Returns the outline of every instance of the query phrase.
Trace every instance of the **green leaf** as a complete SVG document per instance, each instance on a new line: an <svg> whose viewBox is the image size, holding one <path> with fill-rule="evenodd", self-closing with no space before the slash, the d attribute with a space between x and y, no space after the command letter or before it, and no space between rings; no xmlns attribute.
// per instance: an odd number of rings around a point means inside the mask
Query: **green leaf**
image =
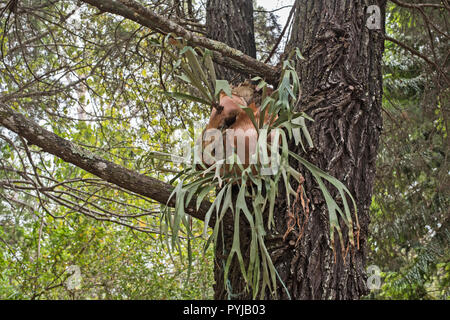
<svg viewBox="0 0 450 320"><path fill-rule="evenodd" d="M239 104L239 105L245 112L250 119L254 127L258 134L259 130L259 126L257 125L255 117L252 109L250 108Z"/></svg>
<svg viewBox="0 0 450 320"><path fill-rule="evenodd" d="M211 50L205 49L204 58L205 64L208 69L211 80L213 84L215 84L217 79L216 76L215 70L212 58L213 57L213 53Z"/></svg>
<svg viewBox="0 0 450 320"><path fill-rule="evenodd" d="M208 98L212 99L212 92L213 90L207 77L203 70L203 68L200 64L197 58L198 56L194 49L191 47L187 46L182 50L181 54L185 54L188 60L189 64L189 65L193 71L197 80L201 83L203 82L205 86L209 89Z"/></svg>
<svg viewBox="0 0 450 320"><path fill-rule="evenodd" d="M198 194L196 204L196 208L198 211L201 204L201 203L205 197L209 192L215 188L215 185L208 185L201 189L200 188L200 192Z"/></svg>
<svg viewBox="0 0 450 320"><path fill-rule="evenodd" d="M306 60L302 54L301 53L299 48L297 47L296 46L295 51L297 58L299 58L301 60Z"/></svg>
<svg viewBox="0 0 450 320"><path fill-rule="evenodd" d="M216 80L215 83L215 89L214 96L217 98L222 90L227 96L232 97L231 87L230 86L227 80Z"/></svg>

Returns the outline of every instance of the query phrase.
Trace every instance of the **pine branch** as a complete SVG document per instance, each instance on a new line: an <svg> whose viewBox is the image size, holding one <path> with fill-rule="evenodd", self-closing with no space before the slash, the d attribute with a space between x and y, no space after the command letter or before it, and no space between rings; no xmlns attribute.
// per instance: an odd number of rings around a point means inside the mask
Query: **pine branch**
<svg viewBox="0 0 450 320"><path fill-rule="evenodd" d="M398 5L399 6L407 8L425 8L425 7L441 9L446 8L446 6L440 4L426 3L408 3L396 0L389 0L392 2Z"/></svg>
<svg viewBox="0 0 450 320"><path fill-rule="evenodd" d="M440 73L447 83L449 83L449 79L446 73L438 66L436 62L433 61L423 54L421 53L417 50L398 40L387 35L384 35L385 40L389 41L399 46L408 51L412 54L416 56L421 58L437 71Z"/></svg>

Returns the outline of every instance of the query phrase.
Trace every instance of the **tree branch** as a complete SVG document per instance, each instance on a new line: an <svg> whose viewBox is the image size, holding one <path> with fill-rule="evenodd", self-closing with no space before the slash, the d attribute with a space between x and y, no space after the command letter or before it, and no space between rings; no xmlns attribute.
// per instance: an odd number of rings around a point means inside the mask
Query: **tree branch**
<svg viewBox="0 0 450 320"><path fill-rule="evenodd" d="M245 73L261 77L271 84L277 84L279 76L279 69L259 61L221 42L204 37L187 30L176 23L150 10L133 0L81 0L84 2L92 5L105 12L113 13L136 22L143 26L154 29L163 34L167 34L172 33L187 40L192 45L209 49L215 52L214 58L217 63L241 73L245 70Z"/></svg>
<svg viewBox="0 0 450 320"><path fill-rule="evenodd" d="M292 6L292 9L291 9L288 17L284 27L276 42L268 56L264 62L264 63L268 63L269 62L276 51L290 23L294 13L296 9L296 6Z"/></svg>
<svg viewBox="0 0 450 320"><path fill-rule="evenodd" d="M441 9L446 8L445 6L440 4L426 3L407 3L397 0L389 0L392 2L398 5L399 6L407 8L421 8L428 7Z"/></svg>
<svg viewBox="0 0 450 320"><path fill-rule="evenodd" d="M69 141L64 139L53 133L43 128L31 120L4 104L0 102L0 124L27 140L28 144L36 145L45 151L58 157L65 161L70 163L109 182L119 186L129 191L148 197L161 203L174 207L175 205L175 195L168 204L167 202L173 190L172 186L159 180L136 172L123 167L101 158ZM186 208L186 212L197 219L204 220L205 215L211 204L207 201L202 202L199 210L195 210L196 199L193 199Z"/></svg>
<svg viewBox="0 0 450 320"><path fill-rule="evenodd" d="M291 7L293 7L293 5L287 5L283 6L279 8L272 10L263 10L255 9L254 12L265 13L271 13L276 12L283 9Z"/></svg>

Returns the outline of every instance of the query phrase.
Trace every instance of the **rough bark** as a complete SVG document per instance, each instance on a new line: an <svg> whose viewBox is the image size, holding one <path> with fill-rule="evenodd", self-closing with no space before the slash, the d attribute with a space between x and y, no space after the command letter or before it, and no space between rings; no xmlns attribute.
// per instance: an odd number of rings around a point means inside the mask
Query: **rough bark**
<svg viewBox="0 0 450 320"><path fill-rule="evenodd" d="M208 37L212 39L217 40L226 44L233 48L237 49L251 57L256 58L256 49L254 33L253 10L253 5L252 0L231 0L227 1L219 0L207 0L206 30ZM235 83L239 83L250 77L250 74L243 74L232 71L228 68L216 64L218 78L227 80Z"/></svg>
<svg viewBox="0 0 450 320"><path fill-rule="evenodd" d="M280 193L277 199L276 212L276 228L269 233L267 243L275 265L292 299L357 299L367 293L365 268L369 219L368 210L371 202L372 188L375 172L375 161L382 125L381 113L382 85L381 63L383 48L383 35L385 0L374 2L381 8L382 30L370 30L365 26L369 16L366 12L369 1L300 0L296 2L297 7L292 34L287 50L297 46L306 59L297 65L302 88L302 98L297 107L314 118L315 122L309 124L309 129L315 145L305 156L300 149L295 151L343 182L354 196L357 204L360 228L359 237L359 249L348 246L347 230L343 224L345 251L349 249L344 260L338 240L333 251L330 236L328 214L323 196L310 174L300 167L306 180L304 185L309 201L309 215L305 214L299 206L294 206L292 212L300 217L300 226L304 225L303 234L298 242L300 231L298 227L283 241L288 219L285 194ZM233 272L224 284L221 264L217 262L215 272L216 280L215 299L247 299L251 296L246 293L236 264L232 266ZM243 253L247 251L249 242L243 230L241 244ZM289 298L280 284L277 290L279 299ZM231 232L225 232L225 248L230 240ZM328 186L334 197L338 198L332 187ZM273 298L267 292L266 299Z"/></svg>

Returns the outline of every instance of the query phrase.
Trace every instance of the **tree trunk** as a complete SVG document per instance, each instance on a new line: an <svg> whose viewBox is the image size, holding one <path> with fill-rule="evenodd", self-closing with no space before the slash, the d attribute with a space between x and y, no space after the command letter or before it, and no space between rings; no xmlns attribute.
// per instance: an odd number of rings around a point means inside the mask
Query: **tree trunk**
<svg viewBox="0 0 450 320"><path fill-rule="evenodd" d="M206 32L209 38L223 42L236 49L256 59L256 49L254 33L253 10L253 5L252 0L207 0ZM216 65L216 71L218 79L224 79L234 83L238 83L242 82L250 76L244 75L234 72L219 65Z"/></svg>
<svg viewBox="0 0 450 320"><path fill-rule="evenodd" d="M298 109L313 117L315 121L307 126L316 146L305 155L310 161L343 182L356 199L360 228L359 239L359 249L350 247L340 248L338 240L333 252L330 241L328 214L323 196L309 174L300 168L306 180L304 186L310 201L309 221L305 225L304 233L297 245L289 247L275 254L277 269L293 299L357 299L367 293L365 270L369 217L373 182L375 175L375 162L382 125L381 111L382 93L382 77L381 64L384 45L383 37L385 1L378 1L381 17L380 30L366 28L366 23L370 16L366 11L370 1L338 1L317 0L313 1L298 1L292 36L288 48L298 47L306 59L297 69L302 88L302 96ZM288 217L279 214L276 225L279 233L284 232ZM292 232L287 244L297 242L297 232ZM300 224L306 219L300 208L294 208L301 217ZM280 200L278 212L287 212L285 205ZM280 296L287 297L283 290L278 289ZM344 243L348 246L348 238L344 234ZM342 250L349 250L343 259ZM334 199L339 197L333 192ZM334 191L330 185L329 191ZM342 230L346 230L342 223Z"/></svg>
<svg viewBox="0 0 450 320"><path fill-rule="evenodd" d="M308 200L309 214L305 214L298 204L291 208L292 215L299 217L299 225L283 240L289 219L286 195L279 193L275 210L275 229L268 232L266 244L270 251L274 264L289 293L289 295L279 281L277 291L278 299L358 299L367 292L365 268L369 219L368 211L371 202L372 188L375 172L375 161L382 124L381 114L382 88L381 64L383 44L385 0L376 1L381 13L381 30L369 29L366 25L368 17L367 6L372 4L367 0L361 1L301 0L296 2L296 14L288 49L298 47L306 59L299 61L297 69L302 88L302 97L297 107L315 119L308 126L315 146L305 154L299 149L295 151L344 183L353 195L357 204L360 229L358 237L359 248L349 246L345 224L340 224L344 234L344 249L337 240L335 246L331 245L328 213L325 201L316 183L307 171L299 167L305 178L304 187ZM225 223L223 245L220 240L216 247L215 280L215 299L249 299L252 295L245 291L237 260L232 264L229 277L224 283L223 266L223 255L229 252L232 239L231 223ZM245 258L249 245L248 232L241 226L241 249ZM339 199L332 186L327 185L333 197ZM266 299L274 298L267 292Z"/></svg>
<svg viewBox="0 0 450 320"><path fill-rule="evenodd" d="M253 5L252 0L231 0L227 1L217 0L208 0L207 5L207 14L206 18L207 34L209 38L223 42L236 49L237 49L250 56L256 58L256 47L254 34L253 13ZM229 214L220 225L221 233L215 247L215 264L214 273L216 282L214 287L215 295L215 300L226 299L249 298L244 293L245 284L239 267L239 263L234 259L229 271L230 273L226 284L224 281L224 268L227 255L230 251L233 237L233 222ZM238 84L251 77L250 76L235 72L220 65L216 64L215 67L218 79L224 79L234 84ZM242 249L243 255L248 249L248 231L248 225L242 224L240 231L241 240L244 244ZM238 192L234 192L234 199Z"/></svg>

